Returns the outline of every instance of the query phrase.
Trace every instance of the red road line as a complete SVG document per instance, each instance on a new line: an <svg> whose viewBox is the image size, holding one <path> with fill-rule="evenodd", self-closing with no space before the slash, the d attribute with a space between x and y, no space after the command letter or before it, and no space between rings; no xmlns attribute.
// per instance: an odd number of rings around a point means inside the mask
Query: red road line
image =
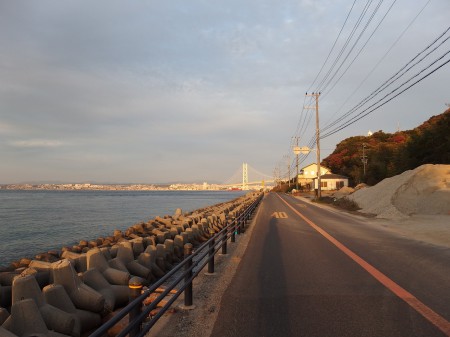
<svg viewBox="0 0 450 337"><path fill-rule="evenodd" d="M299 216L324 237L332 243L345 254L358 264L372 276L397 296L404 301L426 319L443 332L446 336L450 337L450 322L426 305L409 292L396 283L391 279L352 251L305 216L298 211L286 201L277 194L280 199Z"/></svg>

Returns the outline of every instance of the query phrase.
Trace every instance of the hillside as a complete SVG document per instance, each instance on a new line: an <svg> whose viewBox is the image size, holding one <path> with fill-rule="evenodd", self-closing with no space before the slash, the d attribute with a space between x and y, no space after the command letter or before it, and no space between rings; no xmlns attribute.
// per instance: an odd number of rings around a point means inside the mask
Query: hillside
<svg viewBox="0 0 450 337"><path fill-rule="evenodd" d="M370 136L358 136L345 139L338 144L334 152L323 160L322 164L328 167L335 173L348 176L354 186L362 181L372 186L384 179L401 173L407 170L411 170L423 164L450 164L450 108L440 115L434 116L413 130L401 131L392 134L379 131ZM368 159L365 176L362 163L363 145L365 149L365 154Z"/></svg>

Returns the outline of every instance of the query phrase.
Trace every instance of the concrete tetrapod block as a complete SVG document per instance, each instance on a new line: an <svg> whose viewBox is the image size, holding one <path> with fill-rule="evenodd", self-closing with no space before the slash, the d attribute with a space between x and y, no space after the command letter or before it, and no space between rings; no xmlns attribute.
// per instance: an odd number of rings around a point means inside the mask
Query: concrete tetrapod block
<svg viewBox="0 0 450 337"><path fill-rule="evenodd" d="M148 236L144 238L144 244L146 248L151 245L156 246L155 238L152 234L151 236Z"/></svg>
<svg viewBox="0 0 450 337"><path fill-rule="evenodd" d="M63 285L67 293L75 306L79 309L81 309L99 313L103 312L105 301L104 297L96 291L82 282L76 272L69 260L64 259L53 263L53 275L54 283Z"/></svg>
<svg viewBox="0 0 450 337"><path fill-rule="evenodd" d="M50 283L50 271L39 271L33 268L27 268L19 275L23 276L30 275L34 276L34 277L38 283L41 289Z"/></svg>
<svg viewBox="0 0 450 337"><path fill-rule="evenodd" d="M148 282L151 278L152 280L151 270L145 267L141 264L138 261L134 260L134 255L132 246L131 242L122 242L119 246L116 260L117 259L123 262L127 269L132 275L140 277Z"/></svg>
<svg viewBox="0 0 450 337"><path fill-rule="evenodd" d="M181 235L187 234L188 242L193 244L194 246L198 246L200 243L196 238L192 229L193 228L187 228L186 231Z"/></svg>
<svg viewBox="0 0 450 337"><path fill-rule="evenodd" d="M12 286L8 286L0 285L0 307L8 308L11 307L12 290Z"/></svg>
<svg viewBox="0 0 450 337"><path fill-rule="evenodd" d="M16 302L25 299L32 299L36 304L40 313L44 320L46 325L48 328L57 332L76 337L80 336L80 331L75 329L75 318L71 315L45 302L44 297L35 278L31 275L22 275L15 278L13 282L12 297L12 301L13 307Z"/></svg>
<svg viewBox="0 0 450 337"><path fill-rule="evenodd" d="M71 261L74 265L74 269L75 268L77 272L83 272L87 270L87 261L86 254L81 254L69 251L64 251L61 256L63 259L67 259Z"/></svg>
<svg viewBox="0 0 450 337"><path fill-rule="evenodd" d="M143 252L144 252L144 243L143 238L139 237L140 238L136 238L130 241L132 245L132 248L134 257L136 257Z"/></svg>
<svg viewBox="0 0 450 337"><path fill-rule="evenodd" d="M128 270L126 266L122 260L116 257L110 260L108 260L108 265L112 268L123 271L128 273Z"/></svg>
<svg viewBox="0 0 450 337"><path fill-rule="evenodd" d="M69 336L55 332L48 329L44 320L34 300L32 299L25 299L14 303L11 310L9 329L12 333L20 337L38 336L36 337L45 336L53 337L62 336Z"/></svg>
<svg viewBox="0 0 450 337"><path fill-rule="evenodd" d="M178 231L176 227L172 227L169 232L170 234L170 238L173 239L174 239L177 234L178 236Z"/></svg>
<svg viewBox="0 0 450 337"><path fill-rule="evenodd" d="M157 257L161 257L167 261L169 261L170 258L168 253L166 252L166 248L164 244L157 244L156 248L157 253Z"/></svg>
<svg viewBox="0 0 450 337"><path fill-rule="evenodd" d="M0 326L0 337L19 337L8 330Z"/></svg>
<svg viewBox="0 0 450 337"><path fill-rule="evenodd" d="M86 284L94 289L100 293L105 297L105 306L109 311L113 311L118 307L125 305L128 301L129 290L127 285L118 285L112 286L107 280L98 270L94 268L87 271L82 275L82 279Z"/></svg>
<svg viewBox="0 0 450 337"><path fill-rule="evenodd" d="M4 323L9 316L10 316L8 311L4 308L0 307L0 326Z"/></svg>
<svg viewBox="0 0 450 337"><path fill-rule="evenodd" d="M166 239L168 240L165 240L164 244L166 248L166 250L169 254L172 263L177 263L181 261L181 259L175 254L174 247L174 241L170 239Z"/></svg>
<svg viewBox="0 0 450 337"><path fill-rule="evenodd" d="M119 245L117 254L117 258L121 260L125 265L130 262L134 260L134 255L132 245L132 243L128 241L126 242L121 242Z"/></svg>
<svg viewBox="0 0 450 337"><path fill-rule="evenodd" d="M126 271L121 270L111 267L105 257L101 250L95 247L86 253L87 261L87 268L90 269L94 268L98 270L102 273L109 283L119 285L127 285L130 277L130 274Z"/></svg>
<svg viewBox="0 0 450 337"><path fill-rule="evenodd" d="M77 318L77 322L80 327L80 332L83 333L94 329L100 326L102 322L100 314L91 312L85 310L77 309L73 303L62 285L58 284L52 284L47 286L43 290L43 294L46 302L68 313L75 315Z"/></svg>
<svg viewBox="0 0 450 337"><path fill-rule="evenodd" d="M0 285L9 286L11 286L14 278L20 274L19 272L15 271L9 272L9 271L7 272L1 272L0 275Z"/></svg>
<svg viewBox="0 0 450 337"><path fill-rule="evenodd" d="M148 246L145 251L144 253L143 253L139 256L137 261L144 266L150 269L154 277L157 278L164 276L164 272L156 265L156 247L154 246Z"/></svg>
<svg viewBox="0 0 450 337"><path fill-rule="evenodd" d="M176 235L174 239L174 252L176 256L180 259L183 259L184 251L184 240L182 236L180 235Z"/></svg>
<svg viewBox="0 0 450 337"><path fill-rule="evenodd" d="M148 277L148 280L150 283L156 280L156 276L152 267L151 256L150 254L144 252L139 255L137 260L136 261L141 265L150 270L150 273Z"/></svg>
<svg viewBox="0 0 450 337"><path fill-rule="evenodd" d="M183 242L184 244L189 243L193 243L189 241L189 235L186 231L182 233L181 234L182 239L183 237Z"/></svg>

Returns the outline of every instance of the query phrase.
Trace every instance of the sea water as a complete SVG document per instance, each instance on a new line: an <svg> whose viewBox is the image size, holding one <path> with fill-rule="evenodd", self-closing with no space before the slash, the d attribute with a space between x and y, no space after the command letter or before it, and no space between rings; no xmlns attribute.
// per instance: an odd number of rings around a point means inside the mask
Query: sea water
<svg viewBox="0 0 450 337"><path fill-rule="evenodd" d="M125 230L134 224L152 219L157 216L172 215L176 208L181 208L184 213L215 204L228 201L240 196L245 192L237 191L91 191L87 190L79 191L46 191L0 190L0 266L4 266L15 260L25 257L33 257L37 254L53 249L59 249L64 246L72 246L82 240L91 240L101 237L112 235L115 229Z"/></svg>

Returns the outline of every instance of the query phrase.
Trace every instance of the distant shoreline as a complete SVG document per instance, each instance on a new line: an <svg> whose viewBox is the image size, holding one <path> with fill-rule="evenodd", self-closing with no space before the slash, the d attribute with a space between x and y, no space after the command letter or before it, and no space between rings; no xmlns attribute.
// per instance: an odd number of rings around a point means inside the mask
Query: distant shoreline
<svg viewBox="0 0 450 337"><path fill-rule="evenodd" d="M205 183L201 184L176 184L166 185L144 184L94 184L86 183L82 184L78 183L72 184L0 184L0 190L40 190L63 191L77 191L81 190L104 191L181 191L216 191L239 190L239 186L231 188L216 184L209 184Z"/></svg>

